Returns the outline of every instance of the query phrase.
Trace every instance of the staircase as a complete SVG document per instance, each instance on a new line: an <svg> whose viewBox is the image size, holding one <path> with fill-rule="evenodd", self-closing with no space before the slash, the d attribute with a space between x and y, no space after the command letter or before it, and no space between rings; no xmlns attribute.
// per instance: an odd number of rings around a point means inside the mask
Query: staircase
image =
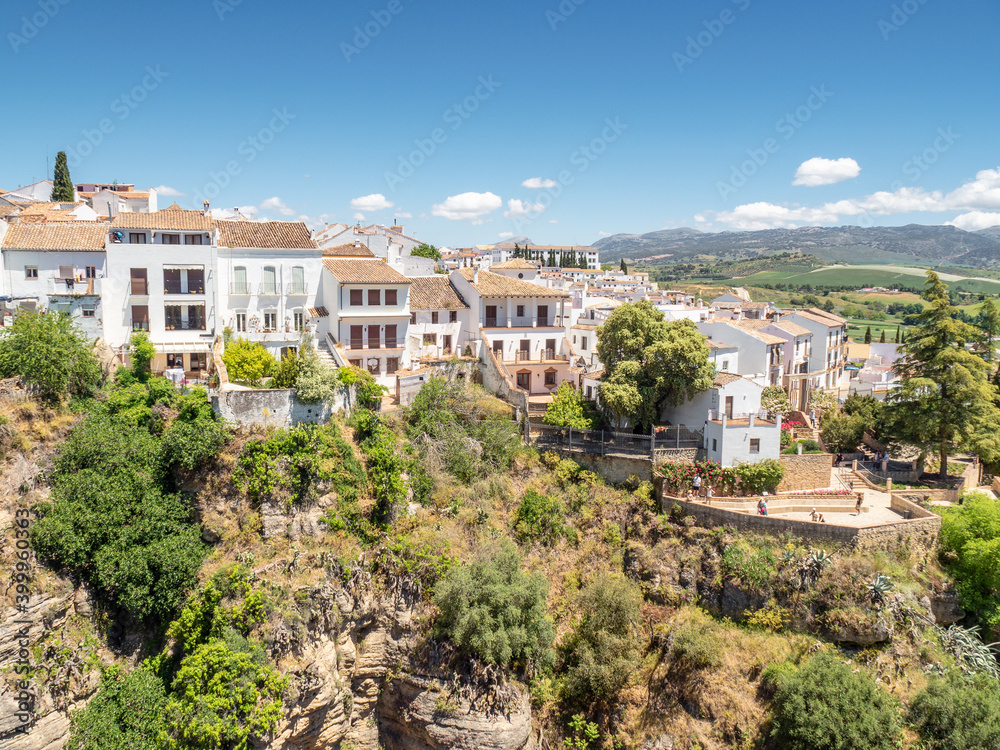
<svg viewBox="0 0 1000 750"><path fill-rule="evenodd" d="M325 340L318 343L320 344L315 349L318 359L322 364L331 369L337 369L338 366L329 348L328 344Z"/></svg>

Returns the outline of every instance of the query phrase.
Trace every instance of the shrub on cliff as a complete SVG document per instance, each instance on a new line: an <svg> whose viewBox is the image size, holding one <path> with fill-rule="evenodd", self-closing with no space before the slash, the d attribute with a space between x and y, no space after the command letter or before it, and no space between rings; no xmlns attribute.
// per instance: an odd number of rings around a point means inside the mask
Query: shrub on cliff
<svg viewBox="0 0 1000 750"><path fill-rule="evenodd" d="M1000 747L1000 684L984 674L968 679L953 670L943 677L932 677L926 689L917 694L910 707L909 717L930 750L974 750Z"/></svg>
<svg viewBox="0 0 1000 750"><path fill-rule="evenodd" d="M526 574L521 568L521 558L515 547L508 542L490 556L476 561L469 565L451 568L435 590L434 601L441 611L434 625L436 635L452 642L466 655L486 662L503 666L524 667L530 664L545 667L554 662L552 647L554 628L546 613L547 584L541 574Z"/></svg>

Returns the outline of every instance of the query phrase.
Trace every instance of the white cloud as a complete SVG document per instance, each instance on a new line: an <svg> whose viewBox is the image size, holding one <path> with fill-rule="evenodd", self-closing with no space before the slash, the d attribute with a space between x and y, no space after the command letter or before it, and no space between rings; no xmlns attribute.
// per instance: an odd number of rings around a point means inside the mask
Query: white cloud
<svg viewBox="0 0 1000 750"><path fill-rule="evenodd" d="M545 205L539 202L533 204L528 201L522 201L519 199L510 199L508 202L508 210L504 212L504 216L509 218L516 217L524 217L533 214L539 214L545 211Z"/></svg>
<svg viewBox="0 0 1000 750"><path fill-rule="evenodd" d="M356 212L353 214L353 218L359 221L364 221L365 219L365 215L360 212Z"/></svg>
<svg viewBox="0 0 1000 750"><path fill-rule="evenodd" d="M294 216L299 213L289 206L276 196L264 200L258 208L263 212L277 212L285 216Z"/></svg>
<svg viewBox="0 0 1000 750"><path fill-rule="evenodd" d="M514 234L513 232L502 232L497 235L501 239L506 239L511 238L515 235Z"/></svg>
<svg viewBox="0 0 1000 750"><path fill-rule="evenodd" d="M404 219L408 219L413 217L413 214L408 212L397 212L399 213L394 212L395 218Z"/></svg>
<svg viewBox="0 0 1000 750"><path fill-rule="evenodd" d="M555 181L550 179L538 177L530 178L521 183L523 187L531 189L551 189L557 187L558 183Z"/></svg>
<svg viewBox="0 0 1000 750"><path fill-rule="evenodd" d="M559 222L559 220L554 219L550 219L549 222L551 224L558 224Z"/></svg>
<svg viewBox="0 0 1000 750"><path fill-rule="evenodd" d="M186 195L186 194L171 187L165 185L161 185L153 188L159 195L170 197L178 197Z"/></svg>
<svg viewBox="0 0 1000 750"><path fill-rule="evenodd" d="M392 202L387 200L383 194L378 193L351 199L350 208L357 211L373 212L390 208L396 205Z"/></svg>
<svg viewBox="0 0 1000 750"><path fill-rule="evenodd" d="M797 169L793 185L810 186L819 186L833 184L857 177L861 170L857 162L851 158L828 159L816 157L803 162Z"/></svg>
<svg viewBox="0 0 1000 750"><path fill-rule="evenodd" d="M974 231L1000 225L1000 212L991 212L973 211L958 216L954 219L946 224L968 231Z"/></svg>
<svg viewBox="0 0 1000 750"><path fill-rule="evenodd" d="M598 235L602 237L607 237L612 235L612 233L603 231L598 231Z"/></svg>
<svg viewBox="0 0 1000 750"><path fill-rule="evenodd" d="M245 206L239 206L231 209L227 208L212 208L210 212L213 218L220 219L229 219L242 217L245 218L254 218L258 213L258 207L250 205Z"/></svg>
<svg viewBox="0 0 1000 750"><path fill-rule="evenodd" d="M433 205L431 213L435 216L457 221L464 220L469 220L474 224L480 224L485 223L483 217L504 205L502 199L491 192L481 193L468 192L449 197L442 203Z"/></svg>
<svg viewBox="0 0 1000 750"><path fill-rule="evenodd" d="M913 213L969 212L970 218L957 217L951 224L958 226L959 220L972 227L978 219L971 215L1000 210L1000 168L981 170L974 178L950 192L930 191L917 187L901 187L894 191L880 191L861 198L844 199L814 207L781 205L765 202L741 205L729 211L715 212L705 211L695 215L695 221L704 224L716 223L733 229L750 230L800 226L804 224L836 224L843 217L868 216L883 216Z"/></svg>

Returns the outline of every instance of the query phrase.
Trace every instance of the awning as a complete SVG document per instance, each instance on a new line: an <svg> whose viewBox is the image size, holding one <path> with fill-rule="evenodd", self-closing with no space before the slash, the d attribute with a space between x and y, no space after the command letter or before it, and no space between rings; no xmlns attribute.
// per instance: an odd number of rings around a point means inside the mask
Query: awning
<svg viewBox="0 0 1000 750"><path fill-rule="evenodd" d="M154 344L155 348L158 353L207 353L212 351L212 344L207 342L188 343L164 344Z"/></svg>
<svg viewBox="0 0 1000 750"><path fill-rule="evenodd" d="M205 264L163 264L162 267L165 270L182 270L205 271Z"/></svg>
<svg viewBox="0 0 1000 750"><path fill-rule="evenodd" d="M322 307L312 307L308 308L309 315L313 318L323 318L329 316L329 312L326 307L320 306Z"/></svg>

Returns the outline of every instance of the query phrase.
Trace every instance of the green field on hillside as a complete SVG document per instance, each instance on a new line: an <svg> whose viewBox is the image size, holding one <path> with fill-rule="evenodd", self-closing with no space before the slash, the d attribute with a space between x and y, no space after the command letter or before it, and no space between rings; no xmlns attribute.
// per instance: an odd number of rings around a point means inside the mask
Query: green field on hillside
<svg viewBox="0 0 1000 750"><path fill-rule="evenodd" d="M860 288L865 287L888 287L899 285L914 289L920 289L923 285L923 269L882 267L883 268L865 268L836 267L803 273L781 272L773 271L759 273L732 281L743 286L761 286L765 284L792 284L816 287ZM1000 281L988 281L963 278L963 279L944 281L949 287L978 294L1000 294Z"/></svg>

